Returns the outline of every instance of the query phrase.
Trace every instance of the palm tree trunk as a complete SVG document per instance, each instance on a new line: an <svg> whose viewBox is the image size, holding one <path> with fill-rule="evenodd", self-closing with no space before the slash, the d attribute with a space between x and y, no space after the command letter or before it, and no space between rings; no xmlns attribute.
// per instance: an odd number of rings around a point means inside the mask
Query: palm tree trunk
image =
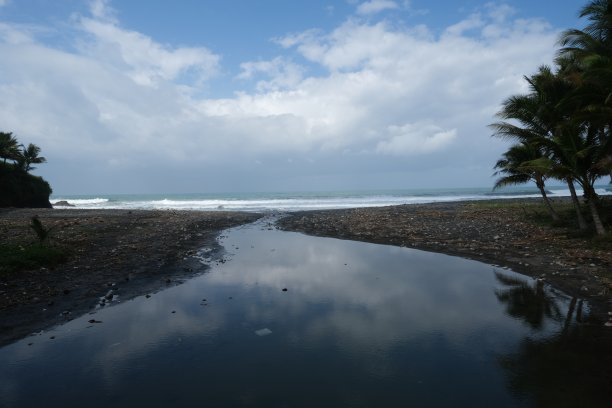
<svg viewBox="0 0 612 408"><path fill-rule="evenodd" d="M605 229L601 220L597 206L597 195L594 190L592 186L588 184L584 184L583 187L585 194L591 213L595 227L597 235L605 235L606 233Z"/></svg>
<svg viewBox="0 0 612 408"><path fill-rule="evenodd" d="M589 208L590 208L597 235L604 235L607 233L606 232L600 217L598 211L596 203L594 199L589 198L588 200Z"/></svg>
<svg viewBox="0 0 612 408"><path fill-rule="evenodd" d="M566 180L570 191L572 200L576 213L579 225L579 229L583 231L587 229L587 225L580 208L580 204L576 192L573 182L571 178L567 178Z"/></svg>
<svg viewBox="0 0 612 408"><path fill-rule="evenodd" d="M571 324L573 313L577 302L577 298L573 297L570 303L562 331L562 334L566 334Z"/></svg>
<svg viewBox="0 0 612 408"><path fill-rule="evenodd" d="M552 217L553 221L559 221L560 218L552 206L551 202L548 198L545 190L543 181L538 180L537 179L536 184L540 191L544 201L545 205L546 205L550 215Z"/></svg>

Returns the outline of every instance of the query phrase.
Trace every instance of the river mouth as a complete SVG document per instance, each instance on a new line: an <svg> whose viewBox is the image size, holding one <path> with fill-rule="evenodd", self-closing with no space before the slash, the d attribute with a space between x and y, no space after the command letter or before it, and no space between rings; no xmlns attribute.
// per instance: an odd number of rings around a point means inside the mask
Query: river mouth
<svg viewBox="0 0 612 408"><path fill-rule="evenodd" d="M581 321L588 313L588 305L511 271L465 259L404 248L310 236L275 230L268 219L228 230L218 240L225 249L224 259L201 258L212 266L210 272L163 291L107 307L0 349L0 405L8 407L47 406L69 407L156 406L358 407L443 406L546 406L558 399L570 401L572 389L586 406L597 406L609 396L609 357L601 356L611 345L609 333L600 329L585 336ZM573 374L565 376L556 372L565 370Z"/></svg>

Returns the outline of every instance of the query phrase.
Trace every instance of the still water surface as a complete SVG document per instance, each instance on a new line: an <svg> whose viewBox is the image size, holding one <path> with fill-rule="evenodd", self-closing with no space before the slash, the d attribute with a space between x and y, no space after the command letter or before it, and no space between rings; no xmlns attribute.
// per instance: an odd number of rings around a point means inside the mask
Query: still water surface
<svg viewBox="0 0 612 408"><path fill-rule="evenodd" d="M469 407L562 406L575 400L592 407L610 396L605 383L609 370L600 366L610 362L598 355L597 346L609 350L610 342L587 345L587 355L574 319L580 309L585 314L588 307L548 288L539 288L529 278L479 262L403 248L314 237L268 229L265 221L227 231L221 239L227 262L210 261L212 270L181 285L97 311L42 334L28 338L0 349L0 407L241 407Z"/></svg>

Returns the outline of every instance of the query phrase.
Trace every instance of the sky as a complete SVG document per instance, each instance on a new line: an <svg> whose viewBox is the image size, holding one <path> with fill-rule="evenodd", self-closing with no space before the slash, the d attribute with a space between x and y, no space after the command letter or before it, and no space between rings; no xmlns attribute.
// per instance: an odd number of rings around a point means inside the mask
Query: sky
<svg viewBox="0 0 612 408"><path fill-rule="evenodd" d="M298 1L270 0L183 0L176 2L157 0L0 0L0 131L11 132L22 142L39 144L47 161L33 172L48 180L56 194L259 192L481 187L493 186L493 165L509 145L492 137L489 128L505 97L527 91L523 76L533 74L540 65L553 63L560 31L584 26L577 16L585 1L535 2L531 0L486 1L468 0L320 0Z"/></svg>

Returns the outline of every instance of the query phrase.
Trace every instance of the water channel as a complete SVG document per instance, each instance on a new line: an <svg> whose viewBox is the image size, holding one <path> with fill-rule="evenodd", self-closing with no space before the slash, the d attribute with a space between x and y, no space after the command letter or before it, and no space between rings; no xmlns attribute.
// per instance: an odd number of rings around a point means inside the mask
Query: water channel
<svg viewBox="0 0 612 408"><path fill-rule="evenodd" d="M600 355L611 350L609 334L586 333L577 320L588 313L588 305L513 272L474 261L404 248L309 236L269 229L265 221L225 231L219 242L225 249L223 263L208 259L211 270L180 285L102 309L0 349L0 406L5 407L338 407L467 407L598 406L609 398L610 359Z"/></svg>

